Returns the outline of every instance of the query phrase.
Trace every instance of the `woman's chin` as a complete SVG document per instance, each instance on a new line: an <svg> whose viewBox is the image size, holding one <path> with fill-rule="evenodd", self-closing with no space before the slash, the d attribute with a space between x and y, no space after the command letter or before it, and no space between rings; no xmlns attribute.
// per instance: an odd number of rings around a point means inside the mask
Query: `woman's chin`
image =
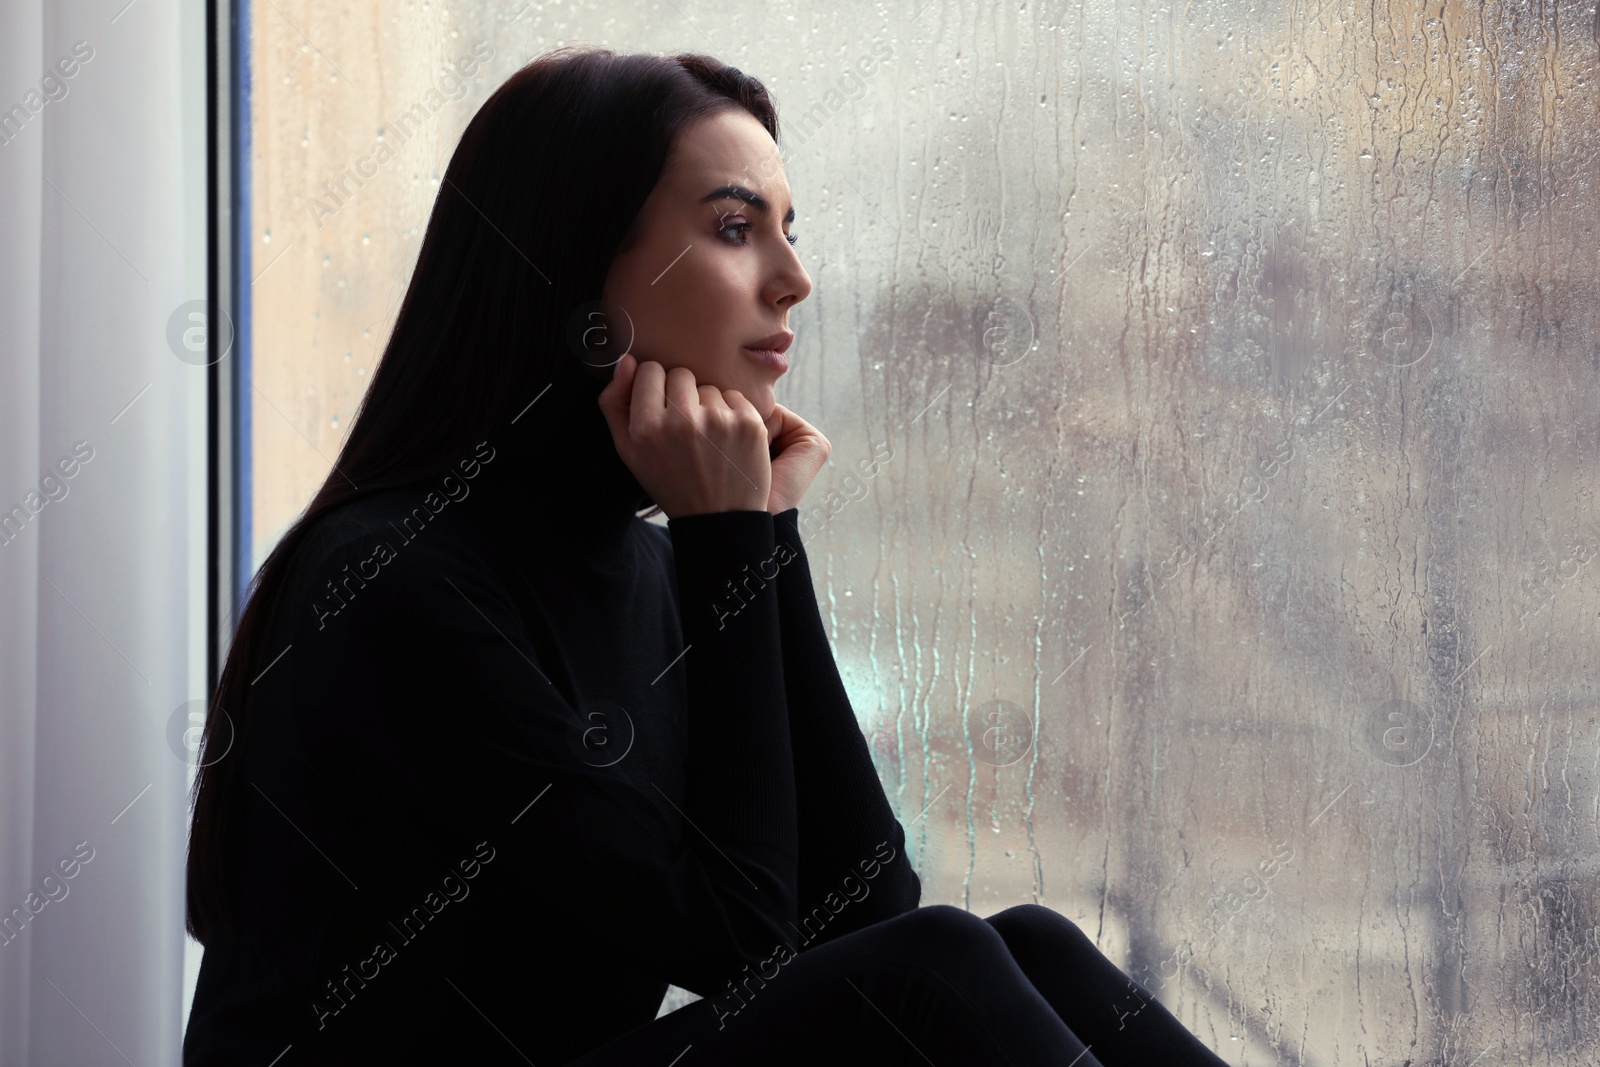
<svg viewBox="0 0 1600 1067"><path fill-rule="evenodd" d="M754 406L764 421L769 420L777 403L773 382L746 377L719 387L725 390L734 390L739 392L748 402Z"/></svg>
<svg viewBox="0 0 1600 1067"><path fill-rule="evenodd" d="M768 386L757 395L750 398L752 403L761 415L764 421L770 421L773 416L777 403L773 390Z"/></svg>

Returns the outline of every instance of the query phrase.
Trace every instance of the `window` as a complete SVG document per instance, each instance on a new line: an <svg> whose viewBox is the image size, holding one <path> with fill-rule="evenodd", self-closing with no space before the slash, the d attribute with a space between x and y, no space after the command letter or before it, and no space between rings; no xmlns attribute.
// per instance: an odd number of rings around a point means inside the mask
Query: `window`
<svg viewBox="0 0 1600 1067"><path fill-rule="evenodd" d="M1593 1058L1600 928L1594 840L1600 755L1593 668L1600 475L1596 36L1593 5L1135 4L1002 6L899 0L883 8L841 4L313 3L275 0L250 6L246 353L249 558L258 563L327 473L385 341L455 138L490 90L530 57L574 40L629 51L707 51L763 79L775 94L813 295L795 314L798 357L778 396L828 433L835 450L802 509L819 594L840 664L925 882L924 900L989 913L1034 899L1064 912L1230 1062L1306 1064Z"/></svg>

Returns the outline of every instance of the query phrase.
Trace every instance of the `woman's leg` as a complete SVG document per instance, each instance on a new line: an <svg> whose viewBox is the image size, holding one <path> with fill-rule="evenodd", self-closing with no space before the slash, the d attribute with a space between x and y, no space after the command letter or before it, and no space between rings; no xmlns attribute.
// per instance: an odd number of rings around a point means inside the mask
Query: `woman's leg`
<svg viewBox="0 0 1600 1067"><path fill-rule="evenodd" d="M689 1004L586 1055L570 1067L652 1064L661 1067L716 1067L751 1064L899 1067L1102 1067L1028 980L997 931L985 920L951 906L934 905L914 910L793 955L769 980L741 983L742 974L729 976L745 993L738 999L728 992Z"/></svg>
<svg viewBox="0 0 1600 1067"><path fill-rule="evenodd" d="M1107 1067L1153 1063L1226 1067L1225 1062L1195 1037L1153 996L1113 964L1074 923L1047 907L1027 903L1007 909L985 919L1001 936L1016 961L1030 981L1072 1031L1086 1043Z"/></svg>

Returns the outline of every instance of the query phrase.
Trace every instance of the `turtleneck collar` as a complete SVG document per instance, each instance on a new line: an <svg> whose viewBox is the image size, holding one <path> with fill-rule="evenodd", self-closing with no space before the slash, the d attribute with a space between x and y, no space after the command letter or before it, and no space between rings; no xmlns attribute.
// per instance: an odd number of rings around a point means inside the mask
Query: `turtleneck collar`
<svg viewBox="0 0 1600 1067"><path fill-rule="evenodd" d="M654 503L618 455L609 428L597 402L604 383L587 379L565 380L559 378L502 433L488 442L495 450L492 460L485 463L470 500L479 500L478 512L495 531L513 539L536 538L545 543L568 543L580 548L616 543L633 523L637 512Z"/></svg>

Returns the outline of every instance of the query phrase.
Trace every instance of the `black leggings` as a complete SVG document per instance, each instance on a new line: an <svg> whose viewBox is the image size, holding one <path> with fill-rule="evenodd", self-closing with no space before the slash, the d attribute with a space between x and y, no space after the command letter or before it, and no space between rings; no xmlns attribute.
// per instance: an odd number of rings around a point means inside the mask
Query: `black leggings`
<svg viewBox="0 0 1600 1067"><path fill-rule="evenodd" d="M755 1063L775 1065L858 1064L880 1067L1115 1067L1132 1064L1225 1065L1158 1001L1109 961L1073 923L1046 907L1026 903L984 918L945 904L923 907L832 940L790 958L768 982L752 981L743 1002L728 994L691 1003L573 1061L570 1067L727 1067Z"/></svg>

